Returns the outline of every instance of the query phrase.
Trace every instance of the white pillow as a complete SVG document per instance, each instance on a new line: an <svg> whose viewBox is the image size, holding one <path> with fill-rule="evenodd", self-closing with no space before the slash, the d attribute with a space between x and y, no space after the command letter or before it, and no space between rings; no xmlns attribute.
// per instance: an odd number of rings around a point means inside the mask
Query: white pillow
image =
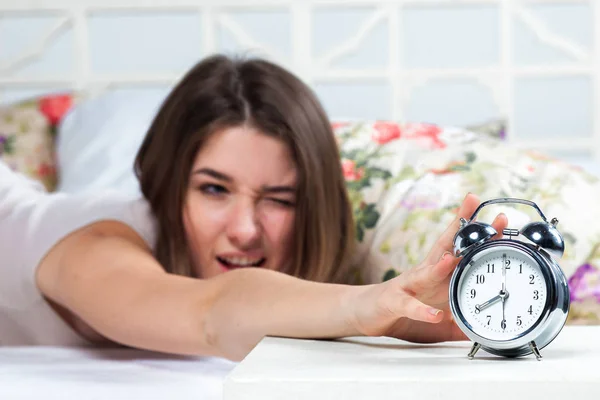
<svg viewBox="0 0 600 400"><path fill-rule="evenodd" d="M65 117L58 130L57 145L57 155L60 178L57 191L68 192L88 192L106 188L113 188L128 194L139 194L139 186L133 170L134 159L148 129L166 94L165 92L131 91L116 91L105 93L93 99L81 102Z"/></svg>

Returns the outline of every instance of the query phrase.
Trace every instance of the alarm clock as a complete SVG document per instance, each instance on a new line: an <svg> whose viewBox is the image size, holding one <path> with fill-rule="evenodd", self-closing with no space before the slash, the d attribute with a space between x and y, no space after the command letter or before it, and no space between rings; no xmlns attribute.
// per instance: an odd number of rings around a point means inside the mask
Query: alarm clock
<svg viewBox="0 0 600 400"><path fill-rule="evenodd" d="M468 221L461 217L460 226L454 238L454 255L460 258L449 285L449 299L450 309L457 325L473 343L467 358L472 359L480 348L492 354L507 357L519 357L534 354L538 360L542 359L540 351L558 335L566 321L570 305L570 294L566 277L556 260L561 258L564 252L564 240L556 227L559 221L555 218L548 221L535 202L514 198L499 198L482 202ZM514 203L533 207L541 217L541 221L530 222L520 229L503 229L502 239L494 239L498 233L491 225L475 220L481 209L489 204Z"/></svg>

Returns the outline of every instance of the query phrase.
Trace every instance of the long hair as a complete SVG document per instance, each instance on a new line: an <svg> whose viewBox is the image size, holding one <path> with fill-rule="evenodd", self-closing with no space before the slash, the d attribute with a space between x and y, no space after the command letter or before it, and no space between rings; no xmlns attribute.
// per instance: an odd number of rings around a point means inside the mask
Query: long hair
<svg viewBox="0 0 600 400"><path fill-rule="evenodd" d="M143 194L150 204L158 223L159 230L155 247L156 258L168 272L192 277L192 264L183 223L183 209L192 166L196 155L211 134L221 129L247 124L282 141L291 150L298 173L298 180L295 225L295 238L291 262L284 272L305 279L324 282L343 282L347 280L349 262L354 241L352 213L341 168L339 152L330 123L322 106L310 88L288 71L266 60L233 58L217 55L203 60L188 72L168 96L152 123L136 158L135 169Z"/></svg>

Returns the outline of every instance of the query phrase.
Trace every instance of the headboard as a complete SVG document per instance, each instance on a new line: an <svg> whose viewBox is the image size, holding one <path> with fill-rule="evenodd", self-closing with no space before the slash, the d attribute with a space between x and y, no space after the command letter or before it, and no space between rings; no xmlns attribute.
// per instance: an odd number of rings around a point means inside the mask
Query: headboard
<svg viewBox="0 0 600 400"><path fill-rule="evenodd" d="M587 0L245 0L0 0L0 103L41 92L70 88L93 93L105 90L167 90L198 58L215 52L244 53L263 56L285 65L314 87L332 117L429 121L443 124L466 125L501 119L508 121L507 137L513 142L567 156L599 159L600 147L600 3Z"/></svg>

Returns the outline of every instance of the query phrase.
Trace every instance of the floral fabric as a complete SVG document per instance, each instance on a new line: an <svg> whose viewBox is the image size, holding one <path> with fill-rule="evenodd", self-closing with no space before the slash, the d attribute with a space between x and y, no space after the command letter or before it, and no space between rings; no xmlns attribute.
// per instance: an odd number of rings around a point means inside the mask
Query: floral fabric
<svg viewBox="0 0 600 400"><path fill-rule="evenodd" d="M0 159L13 169L43 183L49 192L54 190L58 178L54 150L54 140L57 127L65 113L70 109L73 103L73 96L66 94L61 94L42 97L7 106L0 107Z"/></svg>
<svg viewBox="0 0 600 400"><path fill-rule="evenodd" d="M600 226L589 221L600 221L600 209L596 201L600 196L600 183L598 179L571 165L532 151L519 150L502 141L503 129L483 129L478 132L455 128L444 128L427 124L399 124L386 122L364 123L338 123L333 124L340 148L342 164L354 211L359 250L354 261L356 281L366 283L386 280L418 264L455 216L456 211L466 193L473 192L483 200L500 197L515 197L535 201L548 219L559 218L558 228L565 240L565 254L559 263L569 279L572 302L569 323L600 323ZM528 222L541 218L533 208L524 206L494 205L481 209L478 220L490 222L497 213L504 212L509 220L509 227L518 229Z"/></svg>

